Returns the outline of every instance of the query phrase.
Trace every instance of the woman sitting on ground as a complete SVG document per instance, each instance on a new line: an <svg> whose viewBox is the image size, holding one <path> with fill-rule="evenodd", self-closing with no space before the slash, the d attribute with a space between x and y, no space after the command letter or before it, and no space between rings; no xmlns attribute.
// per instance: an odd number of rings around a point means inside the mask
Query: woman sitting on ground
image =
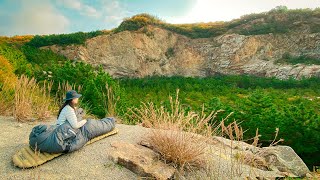
<svg viewBox="0 0 320 180"><path fill-rule="evenodd" d="M100 120L86 119L88 120L82 120L82 116L84 115L84 111L81 108L77 109L76 106L78 102L78 98L82 96L82 95L73 90L67 92L65 102L62 106L59 111L57 120L56 125L52 125L48 127L47 125L38 125L33 128L29 136L29 143L32 148L43 152L54 153L65 153L72 152L79 149L84 146L87 142L95 137L102 135L111 131L115 128L115 117L107 117Z"/></svg>
<svg viewBox="0 0 320 180"><path fill-rule="evenodd" d="M64 100L65 102L60 109L58 113L57 124L58 125L60 125L68 121L73 128L77 129L83 126L87 121L88 120L82 120L78 122L78 119L81 113L82 112L77 111L77 107L75 106L79 103L78 102L79 99L82 95L73 90L67 92L66 97ZM78 114L78 118L77 116Z"/></svg>

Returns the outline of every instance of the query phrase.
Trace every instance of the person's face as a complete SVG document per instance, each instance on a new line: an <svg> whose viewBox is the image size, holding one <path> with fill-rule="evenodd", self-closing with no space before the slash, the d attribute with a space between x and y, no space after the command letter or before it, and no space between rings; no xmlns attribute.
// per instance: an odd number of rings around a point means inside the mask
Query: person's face
<svg viewBox="0 0 320 180"><path fill-rule="evenodd" d="M72 100L73 105L74 104L78 104L78 99L80 98L75 98L73 99Z"/></svg>

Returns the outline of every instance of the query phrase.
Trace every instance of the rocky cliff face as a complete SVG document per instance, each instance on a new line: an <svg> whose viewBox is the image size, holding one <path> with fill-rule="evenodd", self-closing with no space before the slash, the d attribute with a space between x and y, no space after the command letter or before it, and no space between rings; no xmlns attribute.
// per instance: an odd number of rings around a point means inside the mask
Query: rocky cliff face
<svg viewBox="0 0 320 180"><path fill-rule="evenodd" d="M247 74L285 79L292 77L298 79L303 77L320 76L320 65L311 65L299 64L293 65L276 63L276 60L281 59L285 53L298 57L302 55L320 59L320 33L306 34L301 33L289 34L277 34L255 35L248 36L236 34L227 34L211 38L192 39L157 27L150 26L134 32L126 31L115 34L103 35L87 40L85 45L72 45L65 47L55 46L43 47L50 49L71 59L84 61L93 65L102 65L107 72L112 76L116 78L121 77L142 77L156 75L171 76L175 75L204 77L216 74Z"/></svg>

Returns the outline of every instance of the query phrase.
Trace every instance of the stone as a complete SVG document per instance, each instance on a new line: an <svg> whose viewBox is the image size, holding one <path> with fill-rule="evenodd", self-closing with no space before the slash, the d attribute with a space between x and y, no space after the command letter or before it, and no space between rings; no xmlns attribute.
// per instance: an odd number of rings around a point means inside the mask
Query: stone
<svg viewBox="0 0 320 180"><path fill-rule="evenodd" d="M281 145L269 147L262 147L262 148L251 145L244 142L238 141L232 141L228 139L221 137L216 136L212 138L224 146L232 149L233 158L236 154L240 154L245 157L243 164L244 163L262 170L269 170L275 171L285 176L292 177L305 177L310 172L308 168L301 158L297 155L291 147L287 146L281 146ZM226 153L226 157L230 157L231 151Z"/></svg>
<svg viewBox="0 0 320 180"><path fill-rule="evenodd" d="M310 172L308 168L301 158L297 155L291 147L287 146L282 146L278 146L268 147L264 147L260 150L263 152L259 153L265 158L267 163L272 166L276 167L279 171L284 172L288 172L293 174L299 177L304 177Z"/></svg>
<svg viewBox="0 0 320 180"><path fill-rule="evenodd" d="M110 143L114 150L109 154L109 158L114 162L125 167L135 173L143 177L150 177L155 178L161 180L169 179L173 177L175 172L175 168L166 164L159 160L159 155L152 150L146 147L136 144L132 144L125 142L117 141Z"/></svg>

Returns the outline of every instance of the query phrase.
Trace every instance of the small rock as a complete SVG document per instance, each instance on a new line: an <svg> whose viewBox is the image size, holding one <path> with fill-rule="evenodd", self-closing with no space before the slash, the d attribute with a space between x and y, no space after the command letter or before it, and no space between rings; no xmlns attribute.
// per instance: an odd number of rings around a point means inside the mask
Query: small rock
<svg viewBox="0 0 320 180"><path fill-rule="evenodd" d="M115 141L110 144L116 149L110 153L109 157L112 161L121 165L127 168L137 174L144 177L151 177L162 180L172 178L175 172L174 168L162 162L158 158L158 154L150 149L136 144L132 144L124 142Z"/></svg>

